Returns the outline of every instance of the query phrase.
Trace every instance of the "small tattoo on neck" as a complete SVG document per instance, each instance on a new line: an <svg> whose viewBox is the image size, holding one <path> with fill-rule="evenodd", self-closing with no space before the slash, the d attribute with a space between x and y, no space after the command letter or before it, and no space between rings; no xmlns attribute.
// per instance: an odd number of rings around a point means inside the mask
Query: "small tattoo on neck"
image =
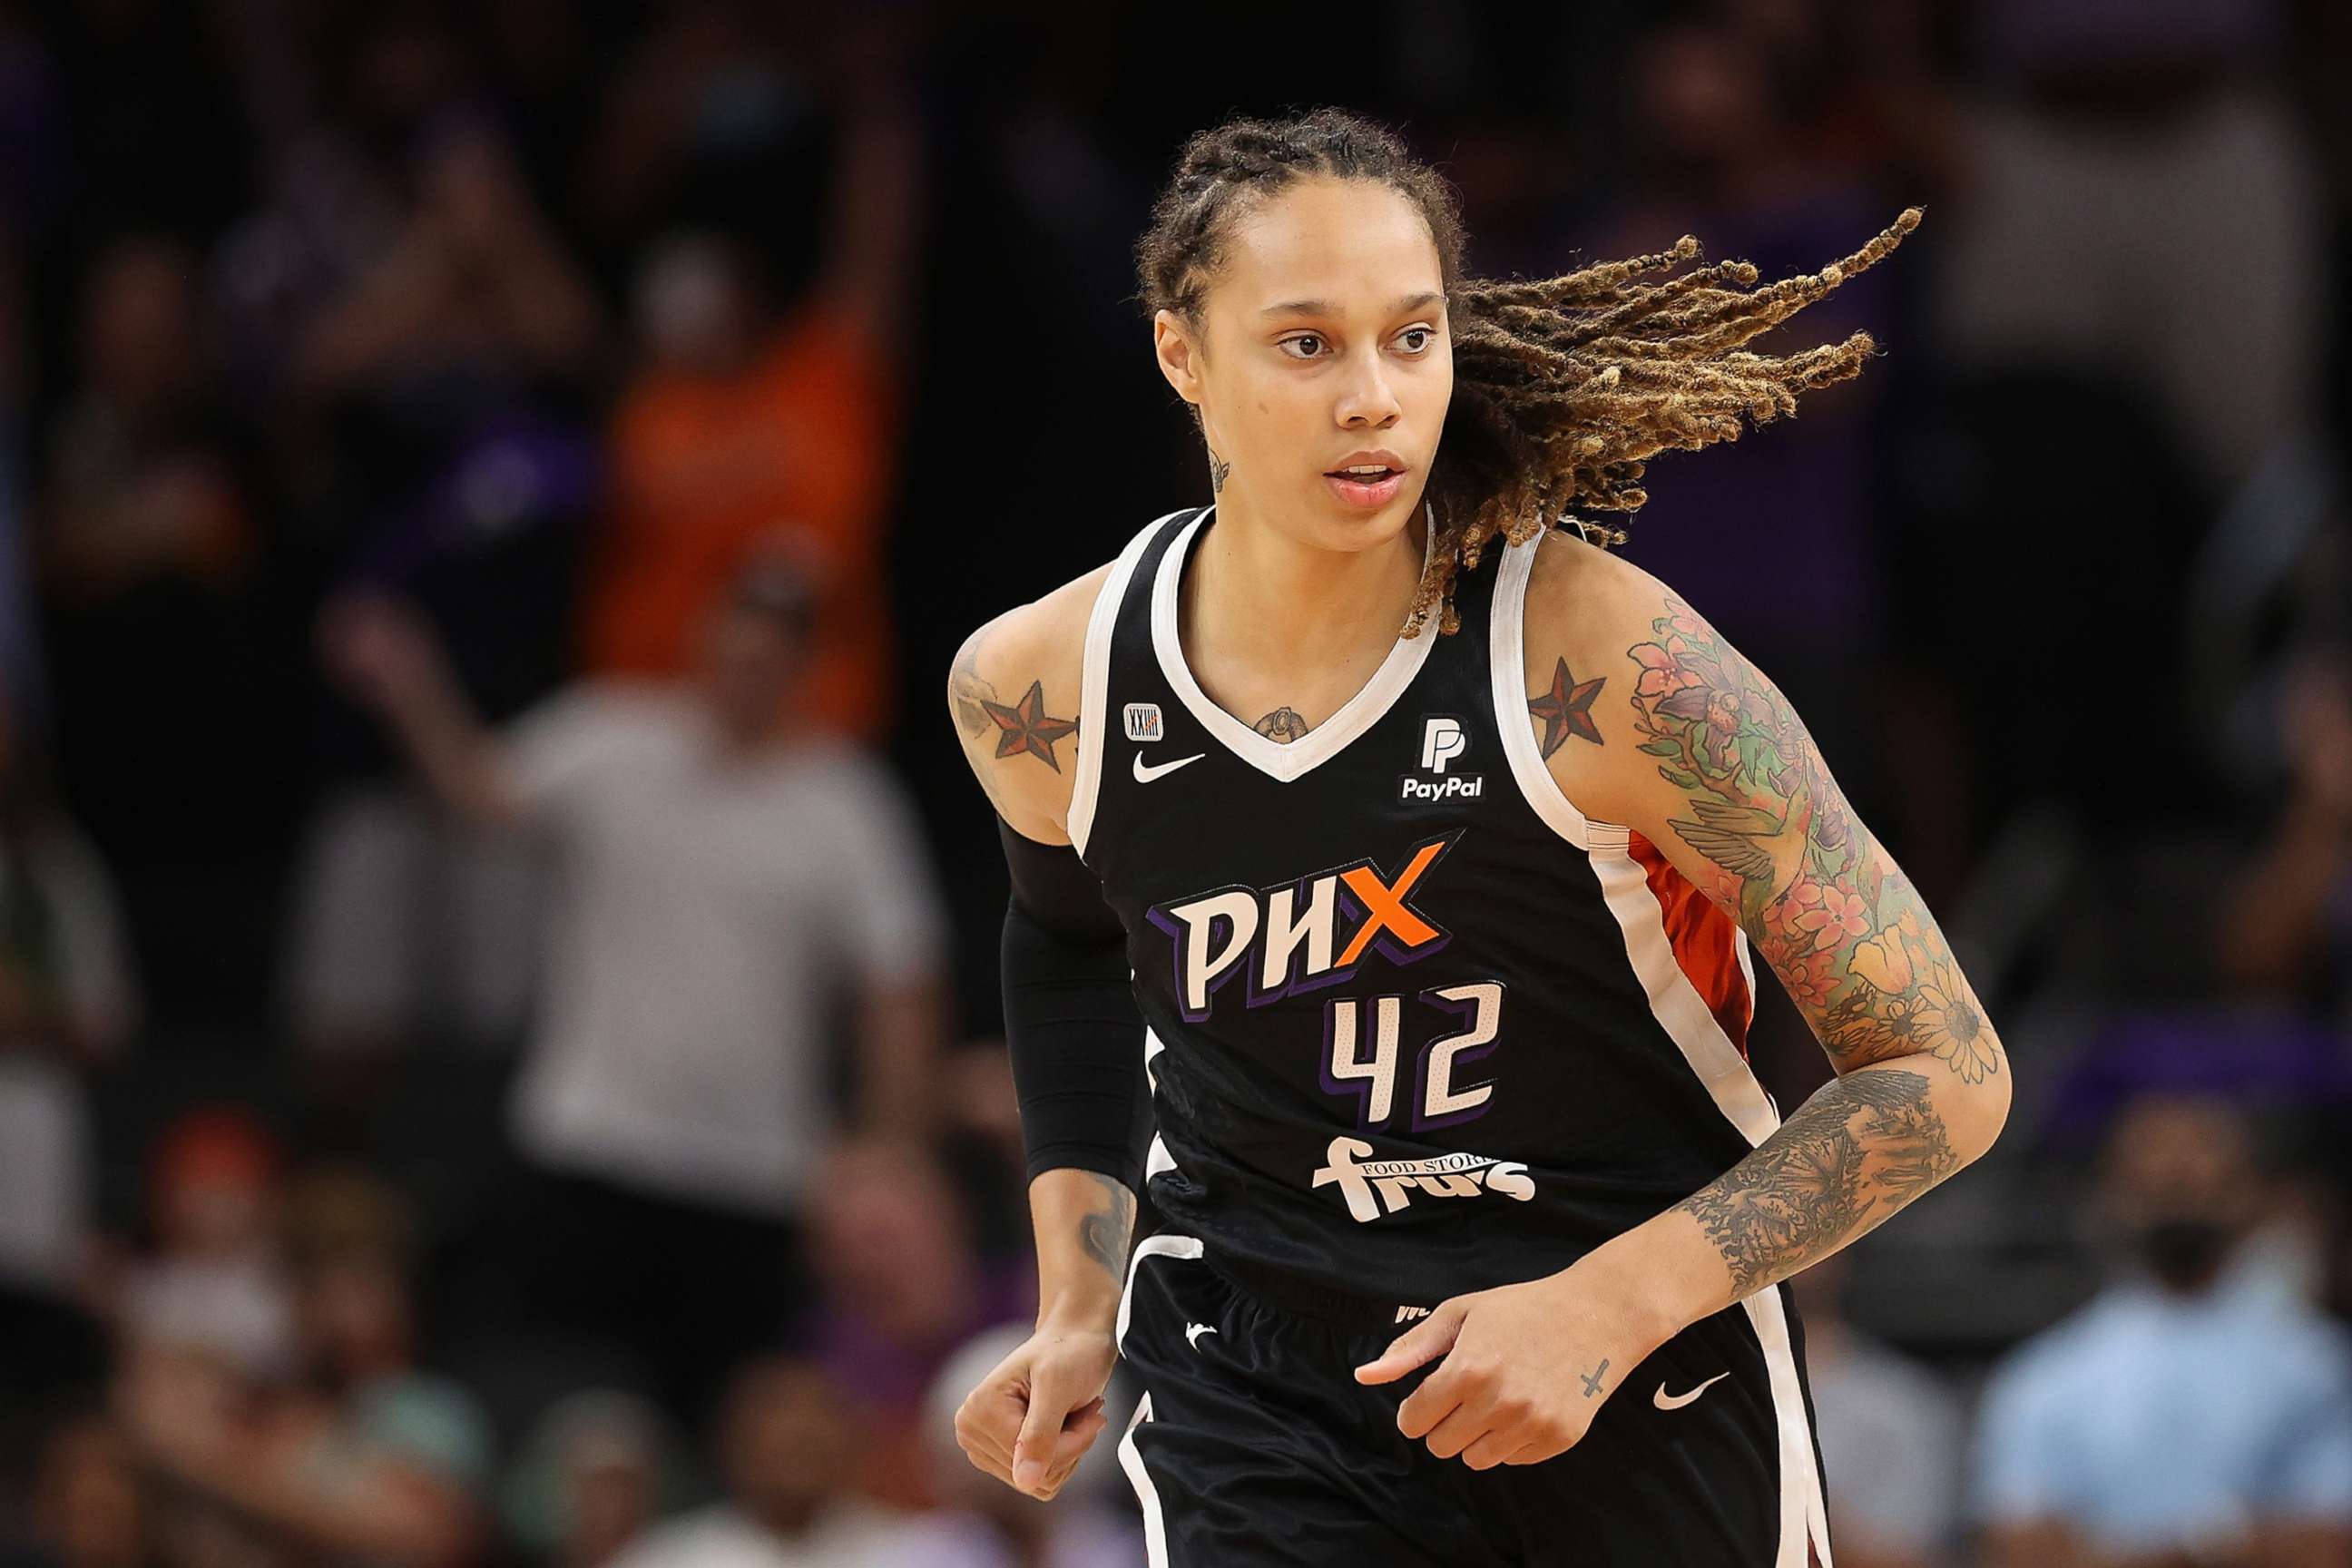
<svg viewBox="0 0 2352 1568"><path fill-rule="evenodd" d="M1281 743L1289 743L1308 733L1308 726L1301 715L1288 706L1282 706L1264 716L1253 727L1255 732Z"/></svg>
<svg viewBox="0 0 2352 1568"><path fill-rule="evenodd" d="M1212 452L1210 456L1213 493L1221 495L1224 483L1231 470L1231 463Z"/></svg>
<svg viewBox="0 0 2352 1568"><path fill-rule="evenodd" d="M1601 1387L1602 1375L1608 1369L1611 1362L1605 1358L1591 1373L1581 1378L1584 1385L1585 1397L1591 1398L1597 1396Z"/></svg>

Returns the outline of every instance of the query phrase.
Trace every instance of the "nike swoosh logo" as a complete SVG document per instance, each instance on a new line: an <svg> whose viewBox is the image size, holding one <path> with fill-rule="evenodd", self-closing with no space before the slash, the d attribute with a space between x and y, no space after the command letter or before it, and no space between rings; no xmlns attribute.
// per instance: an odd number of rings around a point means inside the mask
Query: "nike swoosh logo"
<svg viewBox="0 0 2352 1568"><path fill-rule="evenodd" d="M1664 1382L1661 1383L1654 1396L1654 1404L1659 1410L1675 1410L1692 1404L1714 1384L1729 1375L1727 1370L1706 1380L1686 1393L1679 1395L1668 1395Z"/></svg>
<svg viewBox="0 0 2352 1568"><path fill-rule="evenodd" d="M1134 753L1133 774L1138 783L1150 783L1202 758L1206 753L1198 753L1154 766L1146 764L1142 752Z"/></svg>
<svg viewBox="0 0 2352 1568"><path fill-rule="evenodd" d="M1219 1331L1214 1327L1197 1323L1188 1323L1185 1332L1185 1336L1190 1346L1197 1351L1197 1341L1202 1335Z"/></svg>

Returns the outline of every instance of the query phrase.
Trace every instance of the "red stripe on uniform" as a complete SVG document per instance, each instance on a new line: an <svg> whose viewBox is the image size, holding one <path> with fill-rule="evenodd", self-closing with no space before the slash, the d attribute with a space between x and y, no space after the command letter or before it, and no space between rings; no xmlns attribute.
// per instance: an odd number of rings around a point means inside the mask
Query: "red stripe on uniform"
<svg viewBox="0 0 2352 1568"><path fill-rule="evenodd" d="M1662 923L1677 963L1744 1060L1748 1055L1747 1031L1752 1014L1752 1001L1735 946L1738 931L1731 919L1708 900L1640 833L1628 830L1628 852L1644 869L1646 883L1659 905Z"/></svg>

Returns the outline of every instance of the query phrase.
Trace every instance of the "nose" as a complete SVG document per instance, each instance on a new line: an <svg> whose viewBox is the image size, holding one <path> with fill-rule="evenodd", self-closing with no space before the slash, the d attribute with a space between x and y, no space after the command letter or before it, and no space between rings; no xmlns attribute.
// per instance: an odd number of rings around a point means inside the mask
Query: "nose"
<svg viewBox="0 0 2352 1568"><path fill-rule="evenodd" d="M1354 363L1335 407L1335 415L1342 427L1385 429L1401 417L1402 408L1381 364L1377 346L1353 356Z"/></svg>

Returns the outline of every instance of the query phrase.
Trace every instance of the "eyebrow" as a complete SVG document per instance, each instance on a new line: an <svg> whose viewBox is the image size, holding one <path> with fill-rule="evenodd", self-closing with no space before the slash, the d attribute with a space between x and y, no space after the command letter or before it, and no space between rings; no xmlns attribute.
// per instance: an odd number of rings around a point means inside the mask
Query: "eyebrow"
<svg viewBox="0 0 2352 1568"><path fill-rule="evenodd" d="M1339 308L1328 300L1303 300L1280 303L1264 310L1262 315L1274 316L1297 314L1327 316L1339 313ZM1389 314L1400 314L1414 310L1443 300L1444 297L1441 291L1424 291L1403 298L1391 306Z"/></svg>

